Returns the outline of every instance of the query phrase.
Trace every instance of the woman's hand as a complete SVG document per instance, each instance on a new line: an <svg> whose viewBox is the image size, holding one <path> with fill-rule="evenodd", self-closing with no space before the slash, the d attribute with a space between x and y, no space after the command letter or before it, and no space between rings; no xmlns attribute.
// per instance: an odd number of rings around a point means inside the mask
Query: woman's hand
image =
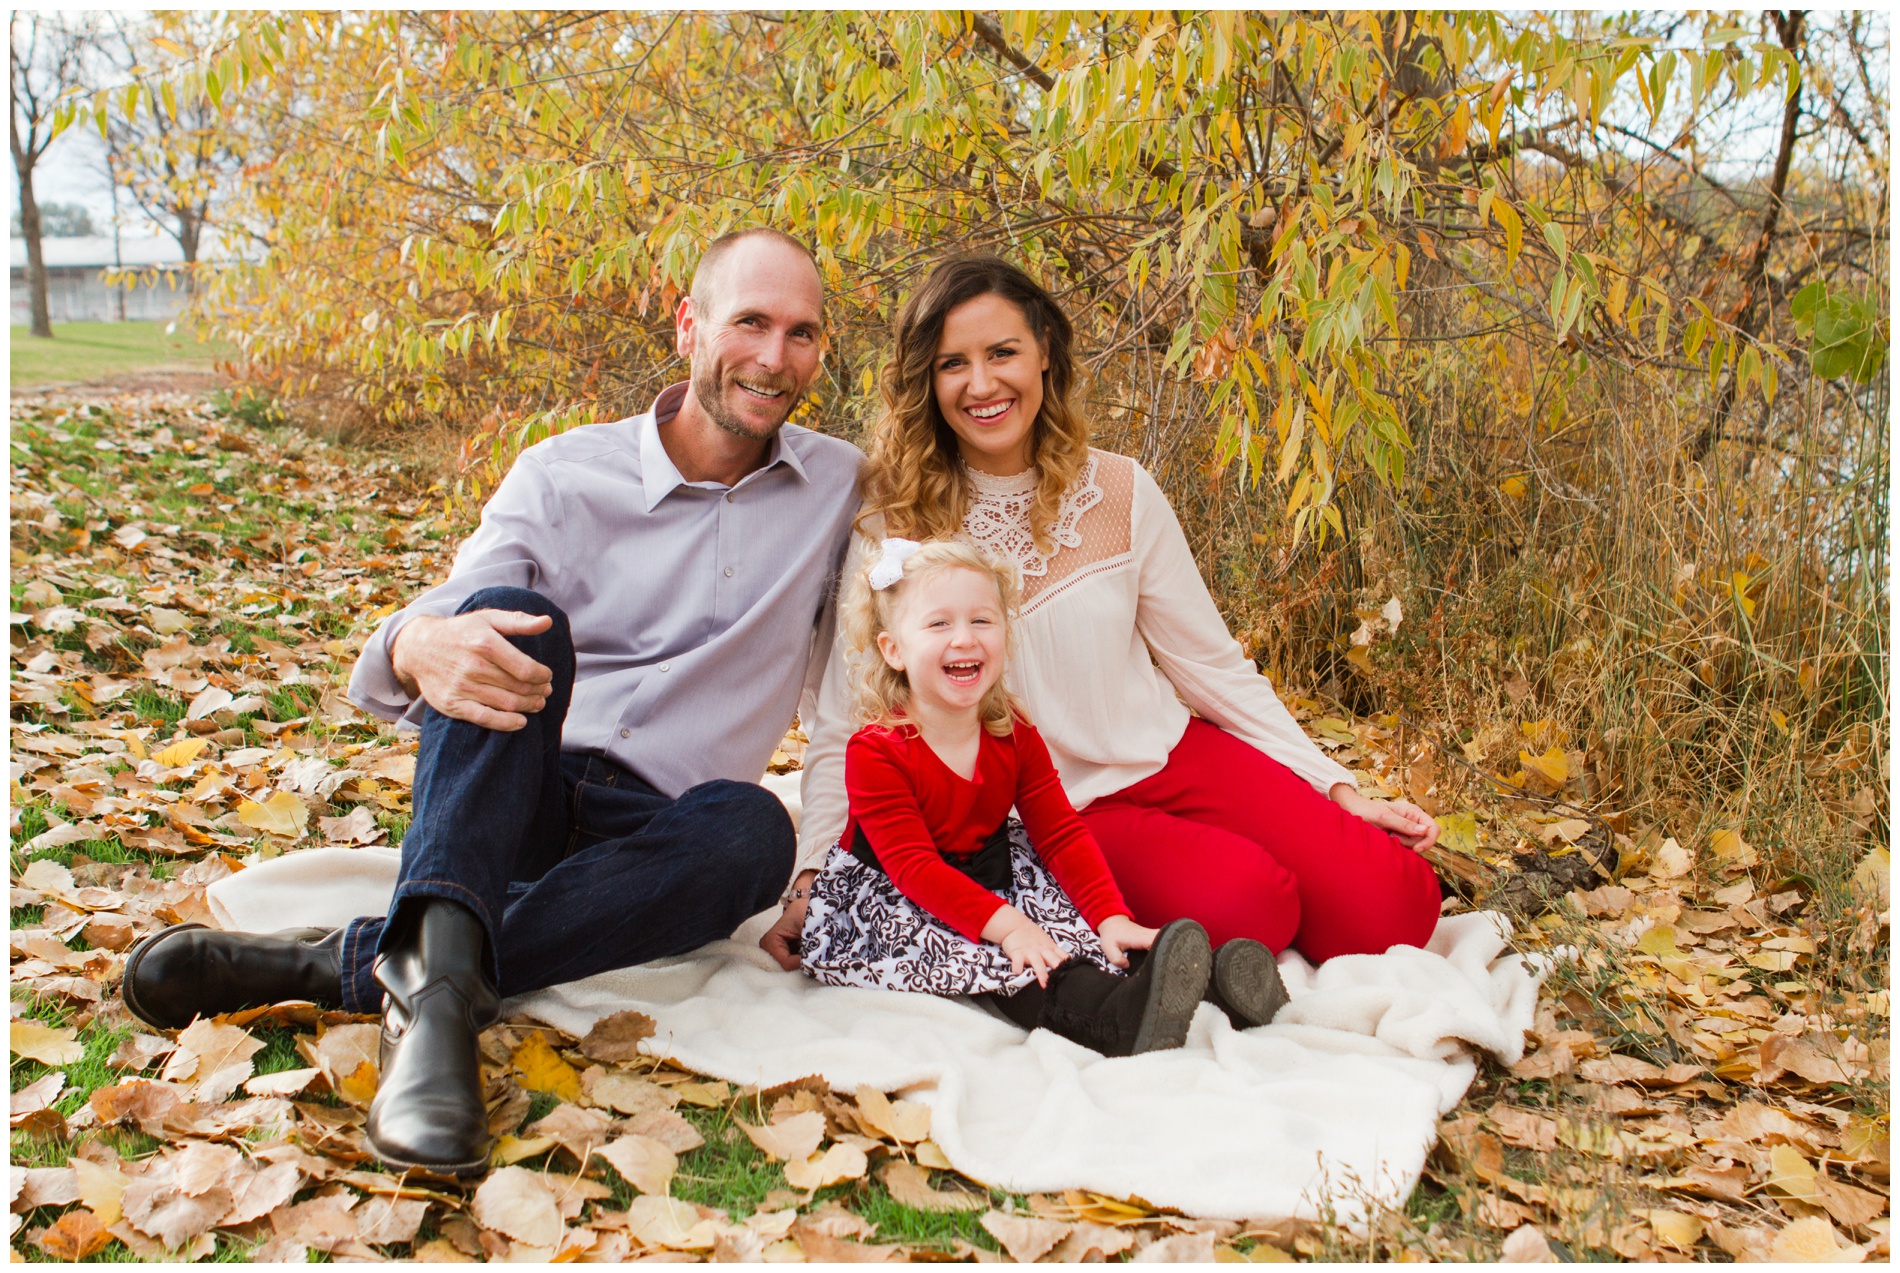
<svg viewBox="0 0 1900 1273"><path fill-rule="evenodd" d="M1140 926L1127 915L1117 915L1105 919L1097 931L1106 957L1116 967L1124 968L1128 966L1127 950L1149 950L1158 935L1157 929Z"/></svg>
<svg viewBox="0 0 1900 1273"><path fill-rule="evenodd" d="M1348 812L1392 834L1405 846L1415 851L1423 851L1436 843L1440 830L1437 821L1416 805L1403 801L1374 801L1360 794L1352 784L1341 782L1329 789L1329 798Z"/></svg>
<svg viewBox="0 0 1900 1273"><path fill-rule="evenodd" d="M997 909L980 934L984 940L997 943L1011 960L1013 974L1027 967L1033 970L1040 985L1047 987L1047 974L1065 962L1068 956L1047 932L1014 907L1007 904Z"/></svg>

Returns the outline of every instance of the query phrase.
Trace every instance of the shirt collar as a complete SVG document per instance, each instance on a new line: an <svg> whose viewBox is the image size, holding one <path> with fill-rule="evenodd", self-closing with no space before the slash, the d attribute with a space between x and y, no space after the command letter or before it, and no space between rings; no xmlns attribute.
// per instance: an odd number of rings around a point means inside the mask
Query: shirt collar
<svg viewBox="0 0 1900 1273"><path fill-rule="evenodd" d="M656 399L651 410L639 418L639 447L643 488L648 512L652 512L673 490L683 485L699 485L711 488L713 483L689 484L667 454L659 433L659 425L675 418L691 382L678 382L663 389ZM782 427L772 439L765 464L741 480L739 487L781 463L809 483L809 476L795 450L785 445L784 432Z"/></svg>

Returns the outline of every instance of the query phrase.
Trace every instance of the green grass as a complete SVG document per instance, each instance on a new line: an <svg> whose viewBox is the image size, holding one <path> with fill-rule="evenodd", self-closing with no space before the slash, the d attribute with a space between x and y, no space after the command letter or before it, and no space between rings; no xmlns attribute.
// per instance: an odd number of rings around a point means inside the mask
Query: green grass
<svg viewBox="0 0 1900 1273"><path fill-rule="evenodd" d="M97 381L126 372L164 368L207 370L216 359L230 356L232 349L221 344L200 344L181 322L174 334L167 335L165 322L76 322L54 324L52 340L35 339L24 326L11 327L9 356L11 383L16 388L52 383Z"/></svg>

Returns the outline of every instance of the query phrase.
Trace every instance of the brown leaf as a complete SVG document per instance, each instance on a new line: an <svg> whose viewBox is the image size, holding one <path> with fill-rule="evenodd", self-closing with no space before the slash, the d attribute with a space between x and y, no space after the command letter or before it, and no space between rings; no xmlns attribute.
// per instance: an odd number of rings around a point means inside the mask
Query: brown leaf
<svg viewBox="0 0 1900 1273"><path fill-rule="evenodd" d="M61 1206L80 1201L81 1195L77 1178L73 1168L13 1168L13 1178L20 1187L13 1206L16 1211L24 1211L43 1206Z"/></svg>
<svg viewBox="0 0 1900 1273"><path fill-rule="evenodd" d="M254 1171L235 1173L231 1181L232 1207L218 1223L223 1226L239 1225L262 1218L287 1203L301 1185L304 1175L293 1163L283 1162L268 1165Z"/></svg>
<svg viewBox="0 0 1900 1273"><path fill-rule="evenodd" d="M1503 1261L1512 1263L1535 1262L1558 1262L1543 1232L1537 1226L1526 1224L1517 1229L1506 1237L1501 1247L1501 1257Z"/></svg>
<svg viewBox="0 0 1900 1273"><path fill-rule="evenodd" d="M353 1213L360 1241L379 1245L412 1243L427 1212L428 1204L425 1200L378 1196L373 1196L357 1207Z"/></svg>
<svg viewBox="0 0 1900 1273"><path fill-rule="evenodd" d="M704 1145L705 1141L696 1128L685 1118L670 1111L652 1111L617 1122L616 1129L648 1137L659 1142L678 1155L687 1153Z"/></svg>
<svg viewBox="0 0 1900 1273"><path fill-rule="evenodd" d="M831 1235L801 1219L793 1226L792 1235L807 1262L824 1263L888 1262L898 1255L901 1249L884 1245L868 1245Z"/></svg>
<svg viewBox="0 0 1900 1273"><path fill-rule="evenodd" d="M287 1097L301 1094L321 1072L315 1068L300 1068L253 1076L244 1083L245 1091L254 1096L266 1096Z"/></svg>
<svg viewBox="0 0 1900 1273"><path fill-rule="evenodd" d="M178 1092L168 1085L144 1080L133 1080L115 1086L95 1089L89 1098L90 1108L101 1123L108 1125L130 1120L148 1135L162 1135L165 1115L181 1101Z"/></svg>
<svg viewBox="0 0 1900 1273"><path fill-rule="evenodd" d="M176 1045L172 1041L148 1034L135 1033L122 1040L108 1063L115 1068L138 1071L148 1068L160 1058L170 1053Z"/></svg>
<svg viewBox="0 0 1900 1273"><path fill-rule="evenodd" d="M191 1196L198 1196L222 1185L235 1173L241 1160L239 1151L229 1146L202 1142L191 1142L166 1156L172 1170L173 1181L182 1192Z"/></svg>
<svg viewBox="0 0 1900 1273"><path fill-rule="evenodd" d="M1850 1230L1863 1230L1888 1211L1889 1200L1880 1194L1836 1181L1821 1174L1814 1182L1815 1200L1839 1223Z"/></svg>
<svg viewBox="0 0 1900 1273"><path fill-rule="evenodd" d="M1832 1225L1824 1218L1811 1217L1794 1221L1774 1237L1769 1257L1775 1261L1794 1263L1817 1262L1861 1262L1866 1254L1850 1244L1842 1243Z"/></svg>
<svg viewBox="0 0 1900 1273"><path fill-rule="evenodd" d="M249 1059L265 1045L241 1027L198 1019L177 1035L178 1047L162 1074L167 1082L202 1081L232 1066L244 1066L244 1078L249 1076Z"/></svg>
<svg viewBox="0 0 1900 1273"><path fill-rule="evenodd" d="M347 815L340 817L319 817L319 830L326 842L346 844L373 844L387 836L387 829L378 825L368 804L358 804Z"/></svg>
<svg viewBox="0 0 1900 1273"><path fill-rule="evenodd" d="M10 1104L10 1120L16 1127L25 1116L50 1108L59 1098L65 1088L65 1072L55 1070L12 1093Z"/></svg>
<svg viewBox="0 0 1900 1273"><path fill-rule="evenodd" d="M356 1243L358 1239L357 1225L351 1212L354 1196L318 1196L305 1203L280 1207L270 1213L270 1220L274 1233L286 1242L332 1253Z"/></svg>
<svg viewBox="0 0 1900 1273"><path fill-rule="evenodd" d="M666 1089L646 1079L618 1070L605 1070L598 1066L590 1066L581 1076L583 1097L594 1106L612 1109L622 1114L635 1115L651 1111L672 1109L677 1098Z"/></svg>
<svg viewBox="0 0 1900 1273"><path fill-rule="evenodd" d="M533 1247L550 1248L557 1246L564 1230L556 1197L535 1172L520 1167L508 1166L492 1172L477 1190L471 1206L471 1214L478 1223Z"/></svg>
<svg viewBox="0 0 1900 1273"><path fill-rule="evenodd" d="M672 1179L677 1167L677 1159L672 1150L658 1141L642 1135L628 1134L594 1150L594 1155L605 1160L630 1184L645 1194L664 1196L669 1193Z"/></svg>
<svg viewBox="0 0 1900 1273"><path fill-rule="evenodd" d="M1200 1233L1178 1233L1163 1238L1144 1247L1133 1256L1131 1262L1205 1263L1215 1261L1215 1240L1211 1235Z"/></svg>
<svg viewBox="0 0 1900 1273"><path fill-rule="evenodd" d="M1509 1231L1515 1230L1531 1221L1535 1217L1531 1211L1510 1199L1487 1193L1481 1196L1475 1214L1478 1222L1489 1227Z"/></svg>
<svg viewBox="0 0 1900 1273"><path fill-rule="evenodd" d="M159 1241L168 1250L176 1250L191 1239L211 1229L231 1209L232 1194L223 1188L214 1188L197 1195L189 1195L173 1183L147 1176L135 1179L128 1185L121 1199L125 1220L137 1231Z"/></svg>
<svg viewBox="0 0 1900 1273"><path fill-rule="evenodd" d="M1015 1216L992 1209L981 1218L982 1227L992 1235L1016 1263L1031 1263L1038 1260L1070 1233L1071 1225L1062 1222L1025 1216Z"/></svg>
<svg viewBox="0 0 1900 1273"><path fill-rule="evenodd" d="M1071 1231L1048 1255L1049 1262L1105 1262L1127 1250L1135 1243L1136 1233L1127 1227L1112 1226L1086 1222L1076 1222L1071 1227Z"/></svg>
<svg viewBox="0 0 1900 1273"><path fill-rule="evenodd" d="M572 1104L561 1104L544 1117L522 1129L526 1138L550 1138L571 1152L583 1163L594 1150L607 1142L611 1120L602 1112Z"/></svg>
<svg viewBox="0 0 1900 1273"><path fill-rule="evenodd" d="M651 1017L634 1011L622 1011L600 1018L578 1044L582 1054L592 1060L608 1063L632 1061L641 1055L637 1044L654 1034L656 1026Z"/></svg>
<svg viewBox="0 0 1900 1273"><path fill-rule="evenodd" d="M1552 1152L1557 1146L1556 1123L1551 1119L1505 1106L1496 1106L1486 1113L1506 1143L1544 1153Z"/></svg>
<svg viewBox="0 0 1900 1273"><path fill-rule="evenodd" d="M895 1159L886 1162L880 1170L879 1177L892 1198L903 1205L930 1212L946 1212L984 1210L990 1204L987 1190L981 1194L962 1190L939 1190L931 1185L929 1171L915 1164Z"/></svg>
<svg viewBox="0 0 1900 1273"><path fill-rule="evenodd" d="M324 1032L312 1048L306 1049L306 1055L324 1075L337 1095L353 1106L366 1107L374 1096L380 1043L380 1027L373 1024L351 1024L332 1027Z"/></svg>
<svg viewBox="0 0 1900 1273"><path fill-rule="evenodd" d="M55 1261L78 1262L97 1252L112 1240L112 1235L93 1212L82 1208L66 1212L39 1236L38 1245L47 1256Z"/></svg>
<svg viewBox="0 0 1900 1273"><path fill-rule="evenodd" d="M705 1218L689 1203L667 1197L643 1194L632 1199L625 1216L628 1232L647 1245L679 1250L711 1250L715 1243L719 1229L717 1222Z"/></svg>

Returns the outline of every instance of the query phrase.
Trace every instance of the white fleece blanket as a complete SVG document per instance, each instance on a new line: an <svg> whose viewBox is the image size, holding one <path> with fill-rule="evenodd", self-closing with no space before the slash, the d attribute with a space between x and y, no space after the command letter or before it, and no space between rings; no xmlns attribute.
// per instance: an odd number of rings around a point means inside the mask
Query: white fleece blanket
<svg viewBox="0 0 1900 1273"><path fill-rule="evenodd" d="M960 1172L1011 1191L1086 1189L1225 1219L1333 1216L1354 1225L1372 1204L1401 1206L1417 1183L1440 1116L1455 1106L1473 1079L1478 1048L1509 1064L1521 1056L1543 969L1506 949L1506 921L1484 912L1443 919L1427 948L1339 958L1315 969L1294 953L1280 959L1292 1001L1271 1026L1236 1032L1216 1009L1203 1004L1183 1049L1110 1060L1042 1030L1029 1035L966 1001L825 986L780 970L753 943L771 916L691 954L599 975L512 1000L507 1007L581 1036L603 1015L630 1008L650 1014L660 1027L647 1046L698 1072L742 1084L772 1085L817 1073L842 1091L866 1084L931 1104L933 1137ZM386 910L396 874L395 850L322 848L264 862L210 886L209 905L223 927L249 931L336 923Z"/></svg>

